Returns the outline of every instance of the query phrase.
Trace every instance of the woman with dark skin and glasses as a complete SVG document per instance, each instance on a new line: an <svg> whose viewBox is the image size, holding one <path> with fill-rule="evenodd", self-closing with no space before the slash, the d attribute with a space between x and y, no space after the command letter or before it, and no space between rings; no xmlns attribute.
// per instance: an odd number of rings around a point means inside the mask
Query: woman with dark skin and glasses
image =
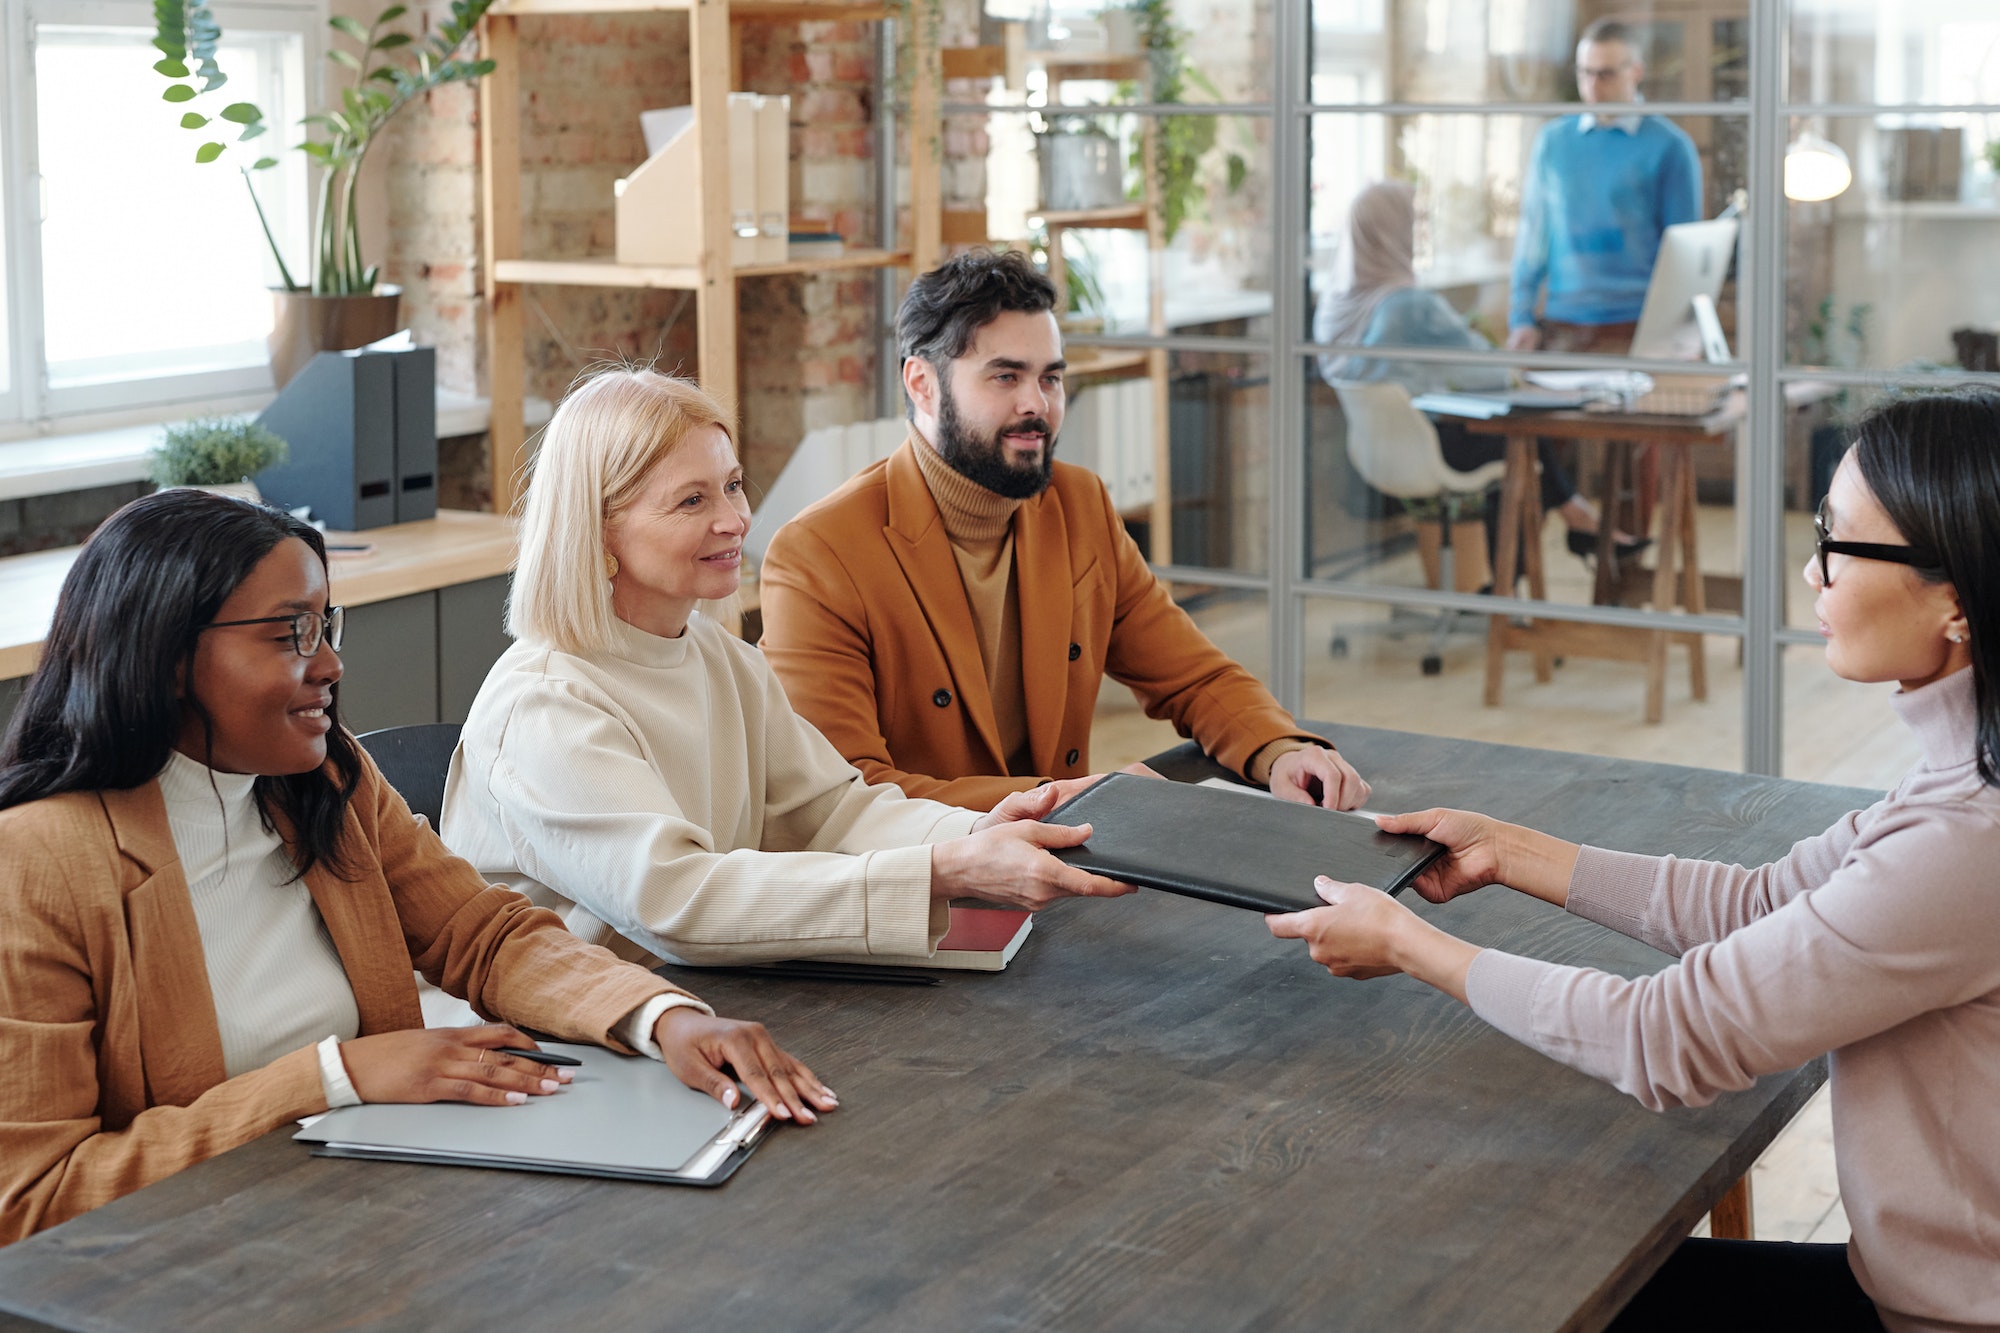
<svg viewBox="0 0 2000 1333"><path fill-rule="evenodd" d="M1612 1327L1968 1330L2000 1326L2000 828L2000 393L1969 392L1894 401L1868 417L1834 477L1806 573L1831 669L1846 680L1900 684L1889 702L1920 743L1923 759L1889 796L1759 869L1585 848L1468 812L1436 809L1380 819L1385 830L1429 835L1451 851L1416 887L1432 903L1502 883L1680 956L1676 966L1636 980L1513 956L1462 942L1372 888L1319 880L1322 909L1268 918L1274 935L1308 940L1312 958L1338 976L1365 978L1405 972L1454 996L1502 1031L1655 1107L1698 1105L1829 1052L1840 1195L1853 1229L1849 1246L1688 1239Z"/></svg>
<svg viewBox="0 0 2000 1333"><path fill-rule="evenodd" d="M560 1090L569 1072L499 1050L535 1046L513 1025L424 1030L412 969L490 1018L660 1059L683 1081L733 1105L736 1075L780 1117L808 1121L834 1105L831 1093L755 1024L719 1019L694 997L570 934L553 914L484 881L415 817L337 721L341 609L329 608L325 550L319 533L279 511L188 489L146 496L112 516L85 546L66 580L45 648L0 752L0 1067L0 1244L46 1228L330 1105L455 1100L502 1107Z"/></svg>

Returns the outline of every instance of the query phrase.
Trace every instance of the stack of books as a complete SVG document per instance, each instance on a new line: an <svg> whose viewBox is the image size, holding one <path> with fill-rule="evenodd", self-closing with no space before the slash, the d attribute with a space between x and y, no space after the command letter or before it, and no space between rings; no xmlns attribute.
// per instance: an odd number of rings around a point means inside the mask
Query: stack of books
<svg viewBox="0 0 2000 1333"><path fill-rule="evenodd" d="M825 221L796 217L792 217L789 226L787 252L788 261L793 262L821 259L837 258L844 254L845 247L844 238Z"/></svg>

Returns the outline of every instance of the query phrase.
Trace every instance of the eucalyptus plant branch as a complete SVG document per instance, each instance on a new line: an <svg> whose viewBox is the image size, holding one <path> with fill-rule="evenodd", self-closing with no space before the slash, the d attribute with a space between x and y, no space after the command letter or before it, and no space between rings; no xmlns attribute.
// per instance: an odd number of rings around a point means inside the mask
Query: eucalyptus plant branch
<svg viewBox="0 0 2000 1333"><path fill-rule="evenodd" d="M359 53L337 46L326 52L329 60L353 72L353 81L340 89L340 106L302 119L326 137L308 139L298 146L319 170L315 229L310 241L310 290L324 295L370 292L377 269L367 265L361 248L356 193L360 168L379 133L406 105L434 89L456 82L473 82L493 69L493 61L459 58L495 0L449 0L449 15L422 41L389 25L409 13L404 3L390 4L367 26L343 14L328 19L329 27L358 44ZM153 68L171 82L162 97L171 104L187 103L222 86L228 80L214 59L222 33L205 0L153 0L156 29L154 44L164 57ZM239 145L268 132L263 112L251 102L230 103L213 118L190 109L181 118L183 128L202 131L216 119L240 126ZM278 159L266 156L241 169L267 243L288 290L301 290L286 265L249 173L276 167ZM209 138L195 151L198 164L221 158L231 145ZM412 46L410 64L392 63L387 53Z"/></svg>

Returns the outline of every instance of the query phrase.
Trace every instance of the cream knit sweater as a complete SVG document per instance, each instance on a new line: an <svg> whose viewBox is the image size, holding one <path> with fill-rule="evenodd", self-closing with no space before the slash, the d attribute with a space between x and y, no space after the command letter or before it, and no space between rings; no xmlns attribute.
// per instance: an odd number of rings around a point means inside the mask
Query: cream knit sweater
<svg viewBox="0 0 2000 1333"><path fill-rule="evenodd" d="M475 701L449 772L441 830L446 843L494 882L509 884L562 915L573 932L635 961L658 955L701 965L832 954L928 954L948 924L944 903L930 900L930 843L967 834L977 814L905 795L892 786L869 786L817 731L795 714L761 653L697 612L679 639L661 639L620 623L611 650L592 659L518 642L495 664Z"/></svg>

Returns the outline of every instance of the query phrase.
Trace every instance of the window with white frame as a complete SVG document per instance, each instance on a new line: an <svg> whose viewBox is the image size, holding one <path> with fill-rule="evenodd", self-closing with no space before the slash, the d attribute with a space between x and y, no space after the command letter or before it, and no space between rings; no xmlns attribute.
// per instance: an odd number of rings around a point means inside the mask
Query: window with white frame
<svg viewBox="0 0 2000 1333"><path fill-rule="evenodd" d="M264 341L273 317L268 289L280 280L240 168L269 155L281 165L251 176L275 239L295 274L303 270L308 241L308 183L302 155L288 150L301 136L322 11L318 4L215 6L225 34L216 58L229 81L192 102L171 105L161 98L169 83L157 72L150 5L129 0L0 0L22 42L7 41L0 168L8 278L0 297L0 347L5 353L0 429L19 433L36 421L216 402L269 389ZM259 105L272 132L205 165L194 160L204 136L180 127L187 112L210 116L238 100Z"/></svg>

